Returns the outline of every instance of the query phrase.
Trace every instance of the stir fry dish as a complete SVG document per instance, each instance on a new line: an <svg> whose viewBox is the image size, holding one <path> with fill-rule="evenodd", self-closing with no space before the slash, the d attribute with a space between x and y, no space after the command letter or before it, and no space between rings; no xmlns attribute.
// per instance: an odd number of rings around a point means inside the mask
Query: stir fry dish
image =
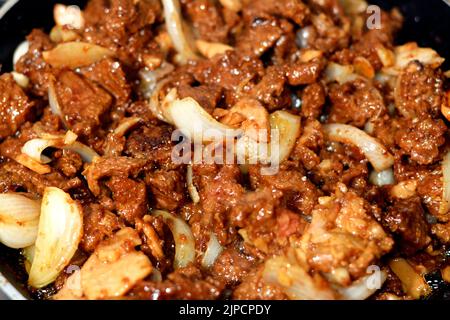
<svg viewBox="0 0 450 320"><path fill-rule="evenodd" d="M33 299L191 299L394 300L431 298L450 286L450 107L449 72L443 69L444 58L431 48L423 48L414 42L398 44L395 39L404 18L399 10L384 11L361 0L90 0L84 8L60 4L54 5L54 27L50 30L33 29L14 53L14 70L0 75L0 250L17 253L16 270L26 275L22 282Z"/></svg>

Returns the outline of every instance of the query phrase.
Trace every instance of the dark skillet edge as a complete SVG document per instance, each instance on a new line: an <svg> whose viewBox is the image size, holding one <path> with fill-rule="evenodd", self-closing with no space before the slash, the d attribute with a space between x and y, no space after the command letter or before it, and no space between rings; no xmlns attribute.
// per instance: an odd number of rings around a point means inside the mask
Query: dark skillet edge
<svg viewBox="0 0 450 320"><path fill-rule="evenodd" d="M438 51L441 56L447 59L441 69L445 70L450 69L450 17L450 7L442 0L417 1L405 0L368 0L369 3L378 5L385 9L396 7L400 9L405 19L403 27L395 41L399 44L415 40L421 47L430 47ZM0 33L2 37L0 49L0 73L11 71L12 54L17 45L24 40L27 34L34 28L42 28L48 32L53 25L52 8L55 3L74 4L82 7L87 1L79 0L49 0L45 1L27 0L21 0L12 5L0 20ZM24 271L18 271L15 267L20 259L19 251L10 249L0 244L0 291L3 290L10 299L32 299L26 288L26 275ZM436 290L426 299L439 300L450 300L450 285L444 282L438 272L427 274L426 279L430 286ZM9 0L10 4L18 0ZM0 5L5 1L0 1Z"/></svg>

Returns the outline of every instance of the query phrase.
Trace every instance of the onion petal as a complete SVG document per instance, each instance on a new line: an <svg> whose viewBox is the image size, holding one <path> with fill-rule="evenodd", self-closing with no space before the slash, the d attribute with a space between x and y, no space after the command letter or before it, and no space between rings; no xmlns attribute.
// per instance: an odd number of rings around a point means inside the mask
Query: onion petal
<svg viewBox="0 0 450 320"><path fill-rule="evenodd" d="M201 263L204 268L208 268L212 266L213 265L220 254L222 252L223 248L219 242L216 235L213 233L210 234L210 239L207 245L207 248L205 252Z"/></svg>
<svg viewBox="0 0 450 320"><path fill-rule="evenodd" d="M153 215L157 217L162 217L172 232L175 243L175 250L174 267L175 269L185 267L190 263L194 261L195 257L195 240L193 236L192 232L189 226L186 222L179 218L173 215L166 211L160 210L154 210Z"/></svg>
<svg viewBox="0 0 450 320"><path fill-rule="evenodd" d="M184 62L189 59L196 59L197 57L193 49L190 45L187 39L185 31L183 29L183 23L180 5L178 0L162 0L163 5L165 22L167 31L169 34L174 46L177 51L181 56Z"/></svg>
<svg viewBox="0 0 450 320"><path fill-rule="evenodd" d="M364 300L368 298L376 292L380 288L378 287L371 287L368 281L374 275L368 275L353 282L350 286L346 287L337 287L336 290L340 295L342 300ZM380 286L384 283L387 278L387 273L381 270L379 274L380 278Z"/></svg>
<svg viewBox="0 0 450 320"><path fill-rule="evenodd" d="M48 51L43 51L43 57L46 62L52 66L58 68L68 67L74 69L76 68L90 65L105 58L114 56L114 52L108 49L91 43L83 42L67 42L56 45L56 47Z"/></svg>
<svg viewBox="0 0 450 320"><path fill-rule="evenodd" d="M200 197L197 189L193 183L193 172L192 167L191 165L187 165L186 174L186 180L188 191L193 202L193 203L197 203L200 201Z"/></svg>
<svg viewBox="0 0 450 320"><path fill-rule="evenodd" d="M395 183L394 175L392 167L387 169L379 172L373 171L370 173L369 180L372 184L377 186L392 185Z"/></svg>
<svg viewBox="0 0 450 320"><path fill-rule="evenodd" d="M286 111L276 111L270 115L270 125L272 133L272 140L273 138L273 130L278 130L279 148L279 163L280 163L287 159L292 151L294 147L298 137L300 136L300 117L292 114Z"/></svg>
<svg viewBox="0 0 450 320"><path fill-rule="evenodd" d="M22 165L35 172L42 175L46 174L51 172L51 167L47 165L41 164L41 163L34 160L32 158L25 154L22 153L14 157L14 160Z"/></svg>
<svg viewBox="0 0 450 320"><path fill-rule="evenodd" d="M71 199L70 195L55 187L47 187L44 192L42 202L40 218L34 258L31 267L28 281L30 285L36 288L44 287L55 280L59 274L69 263L78 248L78 245L81 239L83 227L83 219L82 210L79 204L75 201Z"/></svg>
<svg viewBox="0 0 450 320"><path fill-rule="evenodd" d="M323 130L330 140L343 143L351 143L360 149L378 173L391 167L394 162L394 158L382 144L376 139L370 136L363 131L353 126L342 124L328 124L323 126Z"/></svg>
<svg viewBox="0 0 450 320"><path fill-rule="evenodd" d="M40 202L37 200L33 200L21 194L13 193L6 193L4 194L0 194L0 242L11 248L23 248L34 244L37 236L40 211Z"/></svg>
<svg viewBox="0 0 450 320"><path fill-rule="evenodd" d="M14 52L13 57L13 65L14 67L19 60L19 59L28 52L29 48L29 42L25 40L18 45Z"/></svg>
<svg viewBox="0 0 450 320"><path fill-rule="evenodd" d="M325 78L326 82L333 82L335 81L341 84L355 80L359 77L354 71L354 67L351 65L342 65L332 62L330 62L327 66L325 70Z"/></svg>

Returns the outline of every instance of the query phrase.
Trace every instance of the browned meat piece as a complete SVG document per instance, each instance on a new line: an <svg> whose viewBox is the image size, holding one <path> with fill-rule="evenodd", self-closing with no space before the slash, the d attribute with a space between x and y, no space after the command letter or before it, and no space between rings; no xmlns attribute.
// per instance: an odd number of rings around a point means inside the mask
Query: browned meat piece
<svg viewBox="0 0 450 320"><path fill-rule="evenodd" d="M15 82L11 74L4 74L0 76L0 115L1 119L0 126L0 140L5 138L10 135L14 134L25 121L30 118L30 113L34 105L28 98L22 90Z"/></svg>
<svg viewBox="0 0 450 320"><path fill-rule="evenodd" d="M39 96L46 96L48 83L53 76L51 72L51 67L43 60L42 53L44 51L52 49L54 45L51 42L48 35L41 30L35 29L26 37L29 44L29 51L23 56L22 56L16 64L16 69L17 71L26 75L30 79L32 91Z"/></svg>
<svg viewBox="0 0 450 320"><path fill-rule="evenodd" d="M56 161L55 167L61 171L64 175L70 178L76 176L77 173L80 172L83 166L83 162L80 155L74 151L68 150L64 150L57 152L58 156L59 156ZM53 155L56 157L56 154Z"/></svg>
<svg viewBox="0 0 450 320"><path fill-rule="evenodd" d="M218 85L224 88L225 104L231 107L238 101L240 97L245 96L250 90L252 85L252 81L256 78L262 77L264 73L264 69L260 60L242 57L233 51L227 51L225 54L217 56L209 60L200 61L192 67L192 72L196 80L204 84Z"/></svg>
<svg viewBox="0 0 450 320"><path fill-rule="evenodd" d="M309 14L309 10L307 6L301 1L297 0L281 0L277 1L265 0L259 1L248 1L248 7L244 7L244 18L248 20L256 16L257 17L265 14L270 15L278 16L289 19L296 23L297 25L302 26L305 20Z"/></svg>
<svg viewBox="0 0 450 320"><path fill-rule="evenodd" d="M283 32L276 19L267 19L259 18L254 21L244 29L244 31L240 34L236 40L236 49L243 54L254 57L259 57L265 53L269 49L274 46L277 40L282 36Z"/></svg>
<svg viewBox="0 0 450 320"><path fill-rule="evenodd" d="M202 85L197 87L193 87L185 84L178 87L178 94L180 98L191 97L199 103L207 112L212 113L214 109L217 105L219 101L222 97L222 88L216 85Z"/></svg>
<svg viewBox="0 0 450 320"><path fill-rule="evenodd" d="M209 234L212 230L222 244L229 243L235 235L235 231L228 229L226 215L233 206L237 203L238 199L245 191L242 185L239 184L240 176L239 168L235 165L226 165L222 166L214 165L193 165L193 171L194 181L198 187L200 198L201 211L195 213L190 221L193 229L200 230L200 233L205 232Z"/></svg>
<svg viewBox="0 0 450 320"><path fill-rule="evenodd" d="M42 195L46 187L53 186L67 191L74 188L80 187L82 181L78 178L74 178L69 180L63 177L63 175L57 172L53 172L43 175L38 174L19 164L14 162L8 162L3 165L2 169L9 174L13 185L22 187L28 192L38 195Z"/></svg>
<svg viewBox="0 0 450 320"><path fill-rule="evenodd" d="M230 248L223 251L216 260L212 268L211 273L221 281L229 285L234 285L240 283L244 277L248 276L247 275L254 266L254 262L245 257L234 249Z"/></svg>
<svg viewBox="0 0 450 320"><path fill-rule="evenodd" d="M348 46L349 40L349 28L342 27L342 25L349 25L349 20L345 17L340 17L339 22L335 22L332 17L322 13L311 15L312 25L307 27L312 27L307 31L310 35L306 46L329 53Z"/></svg>
<svg viewBox="0 0 450 320"><path fill-rule="evenodd" d="M72 71L64 70L57 75L56 90L57 94L65 120L71 129L77 134L87 136L91 135L94 129L98 127L101 123L101 118L108 111L111 104L111 97L109 94L89 80L79 75Z"/></svg>
<svg viewBox="0 0 450 320"><path fill-rule="evenodd" d="M130 94L130 87L127 81L124 71L122 70L120 62L109 59L104 59L89 67L82 70L82 74L100 86L111 94L115 99L118 106L122 105L126 103L129 98Z"/></svg>
<svg viewBox="0 0 450 320"><path fill-rule="evenodd" d="M193 26L198 33L200 39L207 41L216 42L227 43L228 30L225 25L219 8L212 1L204 0L182 0L188 17L191 21Z"/></svg>
<svg viewBox="0 0 450 320"><path fill-rule="evenodd" d="M443 82L440 75L435 73L433 69L422 65L418 62L413 61L408 65L398 77L395 90L395 104L400 114L405 117L413 119L417 117L425 117L430 116L434 118L439 116L443 93Z"/></svg>
<svg viewBox="0 0 450 320"><path fill-rule="evenodd" d="M108 157L110 158L101 157L96 159L87 167L83 173L88 183L90 189L97 197L101 191L99 181L102 178L114 176L121 177L136 176L143 168L148 161L144 159L136 159L125 157Z"/></svg>
<svg viewBox="0 0 450 320"><path fill-rule="evenodd" d="M417 193L421 198L424 205L430 213L442 221L446 221L450 220L450 212L441 212L440 208L442 203L443 187L442 172L440 166L435 170L427 170L423 176L418 179Z"/></svg>
<svg viewBox="0 0 450 320"><path fill-rule="evenodd" d="M134 224L136 219L144 216L148 212L146 185L142 182L137 182L126 177L113 176L106 184L106 185L111 191L117 214L122 217L131 224Z"/></svg>
<svg viewBox="0 0 450 320"><path fill-rule="evenodd" d="M321 73L322 67L322 63L315 61L304 63L298 62L293 64L289 64L285 66L286 71L286 75L289 84L295 86L309 84L316 82Z"/></svg>
<svg viewBox="0 0 450 320"><path fill-rule="evenodd" d="M100 242L112 236L115 232L124 227L124 225L117 216L101 207L100 205L92 204L84 207L83 228L83 236L80 245L83 250L87 252L92 253Z"/></svg>
<svg viewBox="0 0 450 320"><path fill-rule="evenodd" d="M288 208L295 210L306 215L310 214L321 192L310 182L308 178L299 171L288 167L281 167L279 171L274 175L261 175L260 167L256 166L250 166L249 171L250 179L252 187L255 189L266 187L270 189L275 189L283 192L283 198Z"/></svg>
<svg viewBox="0 0 450 320"><path fill-rule="evenodd" d="M209 300L218 299L224 288L224 283L219 280L212 277L204 277L200 271L193 266L189 266L189 267L177 269L176 271L168 275L167 280L160 282L156 282L142 281L135 286L128 295L132 298L140 299L159 300Z"/></svg>
<svg viewBox="0 0 450 320"><path fill-rule="evenodd" d="M439 119L437 121L430 118L426 118L418 121L408 121L404 124L406 128L397 132L395 138L397 143L402 150L403 153L411 157L411 159L420 164L430 164L437 160L439 153L439 147L445 143L445 135L447 128L443 121Z"/></svg>
<svg viewBox="0 0 450 320"><path fill-rule="evenodd" d="M377 259L392 249L393 241L383 230L379 224L369 215L366 209L368 204L354 193L346 190L343 186L345 192L338 190L334 196L321 199L320 204L316 206L312 214L312 221L301 240L305 243L306 257L308 262L311 267L319 271L328 273L337 268L344 268L351 277L358 278L366 273L366 268Z"/></svg>
<svg viewBox="0 0 450 320"><path fill-rule="evenodd" d="M378 118L387 113L387 109L384 104L383 97L377 89L366 82L357 80L351 83L347 83L342 85L337 85L331 86L329 94L332 105L331 108L328 121L331 123L342 123L351 124L358 127L363 127L368 120Z"/></svg>
<svg viewBox="0 0 450 320"><path fill-rule="evenodd" d="M170 168L176 165L171 161L171 154L173 147L171 140L172 132L172 127L162 124L157 126L153 125L149 126L144 126L132 132L128 138L125 145L124 154L134 157L148 160L149 162L153 163L158 167L165 167Z"/></svg>
<svg viewBox="0 0 450 320"><path fill-rule="evenodd" d="M281 289L276 286L267 284L263 281L262 276L262 268L258 268L258 269L247 276L239 286L237 286L233 292L233 299L242 300L287 300L288 298L282 291Z"/></svg>
<svg viewBox="0 0 450 320"><path fill-rule="evenodd" d="M431 239L428 234L429 230L428 225L425 219L425 213L421 205L420 199L417 197L395 201L393 205L387 211L383 218L383 223L388 227L390 231L399 235L400 239L400 246L403 253L408 254L412 254L424 248L430 243Z"/></svg>
<svg viewBox="0 0 450 320"><path fill-rule="evenodd" d="M148 173L145 178L145 183L149 186L154 198L156 202L156 208L170 210L174 210L182 205L185 199L184 194L185 193L184 186L185 185L184 178L178 171L173 170L169 171L163 170L158 170L152 173Z"/></svg>
<svg viewBox="0 0 450 320"><path fill-rule="evenodd" d="M251 90L250 95L258 100L265 105L270 112L290 106L291 102L289 91L285 88L286 78L283 71L281 67L269 67L266 71L266 73L258 84Z"/></svg>
<svg viewBox="0 0 450 320"><path fill-rule="evenodd" d="M322 111L322 107L324 106L326 99L325 90L322 84L318 83L313 83L313 84L306 86L301 93L301 113L302 117L309 118L313 118L317 119L320 115Z"/></svg>

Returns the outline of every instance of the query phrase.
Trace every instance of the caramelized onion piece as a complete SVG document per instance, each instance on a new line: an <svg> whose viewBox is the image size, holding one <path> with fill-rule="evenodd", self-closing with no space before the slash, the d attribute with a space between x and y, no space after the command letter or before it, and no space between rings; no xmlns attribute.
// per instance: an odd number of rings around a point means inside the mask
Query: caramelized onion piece
<svg viewBox="0 0 450 320"><path fill-rule="evenodd" d="M431 289L421 275L415 271L413 267L403 258L397 258L390 261L389 265L392 271L395 273L402 283L403 291L410 296L415 299L428 295L431 291Z"/></svg>
<svg viewBox="0 0 450 320"><path fill-rule="evenodd" d="M18 45L14 52L13 57L13 67L15 67L15 65L23 55L24 55L28 52L29 48L29 42L25 40Z"/></svg>
<svg viewBox="0 0 450 320"><path fill-rule="evenodd" d="M32 158L25 154L22 153L14 157L14 160L22 165L35 172L42 175L46 174L51 172L51 167L47 165L41 164L41 163L34 160Z"/></svg>
<svg viewBox="0 0 450 320"><path fill-rule="evenodd" d="M187 38L186 33L184 29L184 24L182 18L179 1L177 0L162 0L163 5L166 28L169 34L175 48L182 58L182 62L185 62L190 59L196 59L197 57Z"/></svg>
<svg viewBox="0 0 450 320"><path fill-rule="evenodd" d="M188 191L193 202L193 203L197 203L200 201L200 197L197 189L193 183L193 174L192 165L187 165L186 174L186 180Z"/></svg>
<svg viewBox="0 0 450 320"><path fill-rule="evenodd" d="M175 216L170 213L166 211L160 210L153 210L153 215L157 217L162 217L165 222L168 226L172 232L175 243L175 250L174 267L175 269L185 267L190 263L194 261L195 257L195 240L193 236L192 232L188 224L180 218Z"/></svg>
<svg viewBox="0 0 450 320"><path fill-rule="evenodd" d="M204 268L208 268L212 266L222 251L223 249L218 240L216 234L212 233L211 232L209 241L201 263Z"/></svg>
<svg viewBox="0 0 450 320"><path fill-rule="evenodd" d="M355 80L359 77L355 72L354 67L351 65L342 65L332 62L330 62L327 66L325 70L325 81L328 82L333 82L335 81L341 84Z"/></svg>
<svg viewBox="0 0 450 320"><path fill-rule="evenodd" d="M298 138L300 135L300 126L301 122L299 117L290 113L286 111L276 111L270 115L270 126L271 130L278 130L279 146L279 163L280 163L287 159L292 151Z"/></svg>
<svg viewBox="0 0 450 320"><path fill-rule="evenodd" d="M201 40L198 40L195 42L200 53L204 56L208 58L212 58L216 55L225 53L227 51L234 50L234 48L228 45L216 42L209 42Z"/></svg>
<svg viewBox="0 0 450 320"><path fill-rule="evenodd" d="M360 149L378 173L389 168L394 164L394 158L382 144L376 139L370 136L363 131L353 126L342 124L328 124L323 126L324 133L327 135L330 140L343 143L351 143Z"/></svg>
<svg viewBox="0 0 450 320"><path fill-rule="evenodd" d="M49 284L55 280L59 274L69 263L78 248L78 245L81 239L83 227L83 219L82 210L79 204L75 201L71 199L70 195L55 187L47 187L44 192L41 209L41 213L38 230L38 234L35 245L35 254L30 270L28 282L32 287L41 288Z"/></svg>
<svg viewBox="0 0 450 320"><path fill-rule="evenodd" d="M450 149L444 156L442 162L443 186L443 190L442 199L439 211L442 215L443 214L447 213L450 209Z"/></svg>
<svg viewBox="0 0 450 320"><path fill-rule="evenodd" d="M15 193L6 193L4 194L0 194L0 243L1 243L11 248L24 248L34 244L37 236L40 211L40 201L31 199L23 194Z"/></svg>
<svg viewBox="0 0 450 320"><path fill-rule="evenodd" d="M56 45L56 47L48 51L43 51L43 57L46 62L52 66L58 68L68 67L74 69L76 68L90 65L105 58L114 56L114 52L106 48L93 44L85 42L67 42Z"/></svg>

